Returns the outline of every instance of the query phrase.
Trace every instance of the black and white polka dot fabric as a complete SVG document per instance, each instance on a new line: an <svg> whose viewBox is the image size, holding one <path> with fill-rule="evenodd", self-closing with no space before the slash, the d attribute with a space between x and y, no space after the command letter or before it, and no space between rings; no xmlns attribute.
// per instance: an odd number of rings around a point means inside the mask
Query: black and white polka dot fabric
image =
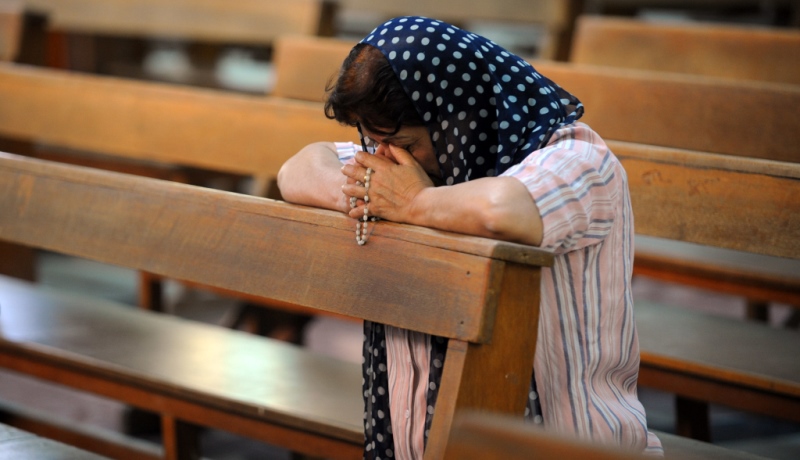
<svg viewBox="0 0 800 460"><path fill-rule="evenodd" d="M545 144L554 130L563 125L572 123L583 115L583 106L576 98L537 72L529 63L485 38L440 21L419 17L401 17L390 20L378 27L361 41L379 49L390 62L406 93L410 97L429 130L438 155L443 178L448 185L482 177L498 175Z"/></svg>
<svg viewBox="0 0 800 460"><path fill-rule="evenodd" d="M546 144L552 133L562 125L574 123L583 113L583 106L576 98L539 73L528 63L485 38L440 21L419 17L400 17L388 21L374 30L361 42L377 47L390 62L403 87L429 130L445 183L450 185L488 176L496 176ZM395 456L389 409L388 378L386 368L385 328L377 323L365 322L364 364L365 432L365 459L383 459ZM427 399L428 412L425 422L425 442L430 427L447 347L447 340L432 336ZM533 375L525 417L537 424L542 422L542 415Z"/></svg>

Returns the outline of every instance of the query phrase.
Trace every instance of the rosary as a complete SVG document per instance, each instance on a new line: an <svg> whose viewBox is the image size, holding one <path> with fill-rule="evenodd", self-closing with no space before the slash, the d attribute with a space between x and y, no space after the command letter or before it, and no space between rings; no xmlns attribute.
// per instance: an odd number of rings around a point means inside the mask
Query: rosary
<svg viewBox="0 0 800 460"><path fill-rule="evenodd" d="M376 222L379 218L375 217L369 218L368 213L369 198L368 194L370 186L370 179L373 171L371 168L367 168L363 184L357 181L356 185L363 185L365 188L364 203L365 201L363 217L357 221L356 230L356 240L359 246L366 244L368 236L368 221ZM357 197L350 197L350 206L352 210L357 207Z"/></svg>

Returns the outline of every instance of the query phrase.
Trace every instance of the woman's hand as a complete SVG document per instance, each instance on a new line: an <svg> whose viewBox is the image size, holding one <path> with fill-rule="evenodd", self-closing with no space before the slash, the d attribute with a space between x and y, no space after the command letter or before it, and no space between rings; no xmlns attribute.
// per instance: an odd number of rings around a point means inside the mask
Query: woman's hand
<svg viewBox="0 0 800 460"><path fill-rule="evenodd" d="M434 185L422 167L410 153L402 148L389 144L381 144L374 155L360 151L356 156L356 164L343 166L342 172L347 178L347 182L342 188L343 193L349 197L357 197L357 207L348 212L350 216L357 219L363 217L366 205L370 217L378 217L395 222L410 223L415 200L421 191ZM372 169L369 190L365 188L364 183L367 167ZM364 201L365 193L369 198L369 204Z"/></svg>

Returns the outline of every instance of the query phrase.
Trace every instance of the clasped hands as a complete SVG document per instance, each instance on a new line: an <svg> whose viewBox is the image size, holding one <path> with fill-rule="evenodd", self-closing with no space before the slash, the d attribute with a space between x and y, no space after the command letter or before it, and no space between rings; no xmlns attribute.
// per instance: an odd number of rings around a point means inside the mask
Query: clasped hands
<svg viewBox="0 0 800 460"><path fill-rule="evenodd" d="M349 204L351 196L356 198L356 207L347 211L350 217L360 219L364 214L364 207L368 206L369 217L377 217L395 222L412 223L414 209L414 201L423 189L434 186L433 182L419 163L408 151L390 144L381 144L374 154L358 151L355 164L342 166L341 171L347 178L342 190ZM364 185L367 168L372 168L368 192ZM363 199L368 193L369 199L368 204Z"/></svg>

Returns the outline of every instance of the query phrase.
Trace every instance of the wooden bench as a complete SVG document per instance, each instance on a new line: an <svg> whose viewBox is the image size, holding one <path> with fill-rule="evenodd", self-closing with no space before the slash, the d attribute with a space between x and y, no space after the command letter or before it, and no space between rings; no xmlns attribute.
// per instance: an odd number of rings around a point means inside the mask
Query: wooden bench
<svg viewBox="0 0 800 460"><path fill-rule="evenodd" d="M0 424L0 459L4 460L23 459L59 459L82 460L101 460L105 458L52 440L40 437L4 424Z"/></svg>
<svg viewBox="0 0 800 460"><path fill-rule="evenodd" d="M637 233L655 237L790 259L800 260L800 204L796 199L800 190L800 164L729 156L615 142L608 142L628 173ZM706 402L718 403L744 410L800 422L800 363L796 355L800 345L800 337L796 332L776 329L761 324L709 315L695 311L637 301L636 311L641 349L640 384L678 394L678 430L682 434L709 439Z"/></svg>
<svg viewBox="0 0 800 460"><path fill-rule="evenodd" d="M451 338L437 408L428 444L428 458L442 458L454 412L467 408L523 415L536 339L540 266L552 263L552 254L531 247L389 223L377 225L368 245L360 248L353 237L353 221L338 213L175 183L0 154L0 239L249 294L288 304L384 323ZM180 458L196 450L195 425L217 428L269 442L298 452L330 458L361 458L363 437L360 366L312 354L292 345L169 316L42 290L28 283L3 277L0 349L0 366L95 393L162 414L165 458Z"/></svg>
<svg viewBox="0 0 800 460"><path fill-rule="evenodd" d="M695 23L658 22L603 16L582 16L577 21L570 59L574 63L634 69L670 72L789 84L800 84L800 59L790 57L800 55L800 31L794 29Z"/></svg>

